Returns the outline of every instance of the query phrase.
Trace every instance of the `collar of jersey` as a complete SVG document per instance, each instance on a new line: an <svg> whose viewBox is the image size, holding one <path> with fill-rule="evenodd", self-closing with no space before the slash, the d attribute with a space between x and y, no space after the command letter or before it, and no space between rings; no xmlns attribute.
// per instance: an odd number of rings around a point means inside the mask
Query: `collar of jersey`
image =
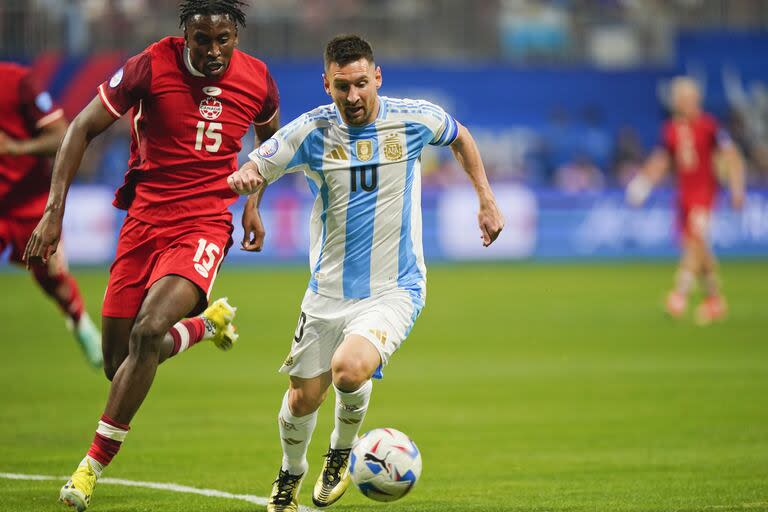
<svg viewBox="0 0 768 512"><path fill-rule="evenodd" d="M352 126L345 123L335 103L333 105L334 112L337 120L340 126L349 130L363 130L372 126L378 121L385 119L387 109L385 97L381 96L378 96L379 102L379 110L376 119L370 123L360 126Z"/></svg>
<svg viewBox="0 0 768 512"><path fill-rule="evenodd" d="M205 75L194 68L191 62L190 55L190 50L185 44L184 49L184 63L189 73L196 77L205 77Z"/></svg>

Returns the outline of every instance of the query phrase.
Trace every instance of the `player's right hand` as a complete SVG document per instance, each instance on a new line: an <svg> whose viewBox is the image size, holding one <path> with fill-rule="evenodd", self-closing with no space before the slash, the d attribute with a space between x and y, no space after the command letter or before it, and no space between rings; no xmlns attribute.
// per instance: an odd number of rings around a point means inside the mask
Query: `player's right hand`
<svg viewBox="0 0 768 512"><path fill-rule="evenodd" d="M33 265L41 262L46 265L50 257L56 252L61 235L62 227L62 214L47 209L37 226L30 237L23 256L23 260L27 268Z"/></svg>
<svg viewBox="0 0 768 512"><path fill-rule="evenodd" d="M255 193L265 182L254 162L248 161L237 171L231 174L227 180L229 186L232 191L241 195L247 195Z"/></svg>

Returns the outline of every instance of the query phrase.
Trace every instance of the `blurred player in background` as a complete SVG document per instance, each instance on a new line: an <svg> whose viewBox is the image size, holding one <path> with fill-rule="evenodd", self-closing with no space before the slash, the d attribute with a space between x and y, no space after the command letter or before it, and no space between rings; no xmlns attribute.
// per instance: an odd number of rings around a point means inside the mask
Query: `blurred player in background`
<svg viewBox="0 0 768 512"><path fill-rule="evenodd" d="M696 321L703 325L726 317L727 306L720 290L717 263L710 244L711 217L718 190L715 161L718 150L728 178L732 207L740 209L744 203L745 185L743 160L736 146L712 116L702 111L701 91L695 81L686 77L678 77L671 84L671 104L673 117L663 125L661 146L654 150L641 171L630 183L627 189L627 201L634 205L641 205L647 198L653 187L661 181L671 166L676 169L678 221L682 236L682 253L673 288L666 298L666 310L672 317L680 317L686 312L688 296L695 280L699 278L706 297L696 309Z"/></svg>
<svg viewBox="0 0 768 512"><path fill-rule="evenodd" d="M326 46L324 86L334 103L308 112L279 131L250 155L251 160L229 178L231 188L241 194L253 194L244 213L244 225L248 230L264 181L271 183L288 172L303 171L316 198L311 217L311 278L302 306L291 352L280 370L291 377L279 414L279 430L284 456L268 502L267 512L297 512L299 487L308 467L306 453L317 418L317 411L332 383L336 396L335 425L323 466L313 490L313 503L320 508L331 505L343 495L349 483L348 458L368 408L373 377L381 378L381 370L409 333L426 299L426 270L422 251L420 164L421 153L426 145L450 146L477 191L480 208L478 219L483 244L488 247L498 236L504 224L485 173L477 146L469 131L438 106L422 100L403 100L378 96L382 78L369 44L357 36L338 36Z"/></svg>
<svg viewBox="0 0 768 512"><path fill-rule="evenodd" d="M112 384L106 406L90 449L60 493L60 500L80 511L87 509L98 477L118 451L129 430L129 424L148 393L159 364L204 339L211 339L220 348L229 348L237 337L231 324L235 310L222 298L205 309L220 265L231 243L232 221L228 208L238 197L227 186L226 177L236 169L241 140L253 123L258 140L266 140L275 132L278 122L278 91L264 63L237 50L238 30L246 20L239 0L186 0L179 5L184 37L166 37L130 59L120 71L98 88L98 96L77 116L67 132L55 166L46 212L31 238L26 253L27 261L48 260L58 242L67 191L89 142L131 109L132 142L129 166L124 185L117 191L115 205L128 211L120 235L103 306L104 369ZM202 316L181 320L202 312Z"/></svg>
<svg viewBox="0 0 768 512"><path fill-rule="evenodd" d="M44 212L51 178L49 157L54 156L68 126L62 109L52 101L50 94L41 88L32 75L30 69L16 64L0 62L0 81L3 85L3 93L0 99L0 253L10 246L10 261L22 264L23 251L31 234ZM44 263L38 262L29 266L31 273L44 292L57 303L66 316L67 323L91 365L99 368L102 364L101 336L86 311L77 282L69 272L65 256L62 250Z"/></svg>

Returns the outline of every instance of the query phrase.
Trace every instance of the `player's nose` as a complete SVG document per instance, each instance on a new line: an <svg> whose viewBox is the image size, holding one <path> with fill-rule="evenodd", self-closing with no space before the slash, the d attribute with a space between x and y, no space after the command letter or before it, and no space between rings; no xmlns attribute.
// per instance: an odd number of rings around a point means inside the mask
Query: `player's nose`
<svg viewBox="0 0 768 512"><path fill-rule="evenodd" d="M352 86L350 89L347 100L348 100L348 103L353 104L358 103L356 102L360 99L360 95L359 92L356 87Z"/></svg>

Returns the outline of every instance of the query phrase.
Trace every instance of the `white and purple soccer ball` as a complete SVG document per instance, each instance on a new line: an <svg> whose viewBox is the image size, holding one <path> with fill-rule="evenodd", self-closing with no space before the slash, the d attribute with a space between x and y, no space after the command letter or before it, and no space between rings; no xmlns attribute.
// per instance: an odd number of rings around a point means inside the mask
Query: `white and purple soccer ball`
<svg viewBox="0 0 768 512"><path fill-rule="evenodd" d="M379 428L368 432L358 439L354 445L350 457L350 471L353 482L364 495L373 500L385 502L394 501L403 497L410 491L419 479L422 469L421 455L415 444L406 434L391 428Z"/></svg>

